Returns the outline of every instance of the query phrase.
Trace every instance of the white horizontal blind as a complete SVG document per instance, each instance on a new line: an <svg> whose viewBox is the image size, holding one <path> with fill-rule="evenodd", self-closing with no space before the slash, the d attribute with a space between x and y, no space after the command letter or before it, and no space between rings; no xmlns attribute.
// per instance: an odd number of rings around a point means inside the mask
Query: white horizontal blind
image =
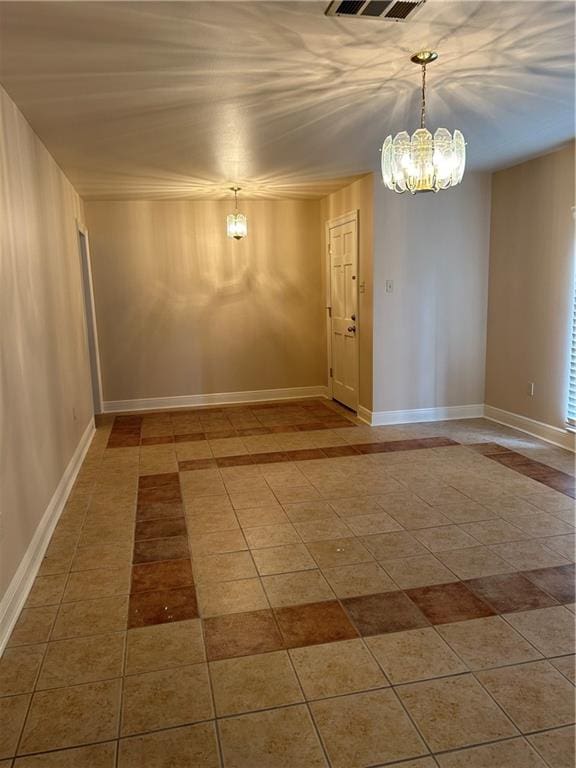
<svg viewBox="0 0 576 768"><path fill-rule="evenodd" d="M576 426L576 279L574 282L573 294L572 317L571 347L570 352L569 386L568 397L567 422L572 426Z"/></svg>

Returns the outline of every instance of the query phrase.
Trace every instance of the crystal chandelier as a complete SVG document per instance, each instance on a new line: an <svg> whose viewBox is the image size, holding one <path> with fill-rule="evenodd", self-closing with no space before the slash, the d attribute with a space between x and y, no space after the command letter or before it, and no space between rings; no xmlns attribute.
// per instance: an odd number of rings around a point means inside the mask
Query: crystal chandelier
<svg viewBox="0 0 576 768"><path fill-rule="evenodd" d="M390 134L384 141L381 152L382 177L386 187L399 193L407 191L413 194L420 192L434 192L454 186L461 182L465 167L465 157L466 153L464 136L459 130L455 130L453 135L445 128L438 128L433 135L425 128L426 110L426 65L438 59L438 54L431 51L422 51L411 57L411 61L422 66L422 100L420 128L413 133L411 138L405 130L399 133L393 138Z"/></svg>
<svg viewBox="0 0 576 768"><path fill-rule="evenodd" d="M235 213L227 215L227 237L239 240L247 236L247 220L246 216L238 211L238 202L237 195L241 188L239 187L232 187L230 190L234 192L235 206Z"/></svg>

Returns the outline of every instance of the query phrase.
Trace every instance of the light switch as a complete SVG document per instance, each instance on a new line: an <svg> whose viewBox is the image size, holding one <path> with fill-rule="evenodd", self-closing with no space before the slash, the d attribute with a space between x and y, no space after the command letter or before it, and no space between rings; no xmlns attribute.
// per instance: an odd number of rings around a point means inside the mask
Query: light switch
<svg viewBox="0 0 576 768"><path fill-rule="evenodd" d="M394 284L393 280L386 280L385 285L385 289L386 293L393 293L394 288Z"/></svg>

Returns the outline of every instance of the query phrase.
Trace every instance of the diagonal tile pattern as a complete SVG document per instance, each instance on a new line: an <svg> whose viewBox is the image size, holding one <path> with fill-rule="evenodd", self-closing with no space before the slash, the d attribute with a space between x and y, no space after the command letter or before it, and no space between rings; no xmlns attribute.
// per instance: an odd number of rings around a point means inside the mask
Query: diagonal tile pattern
<svg viewBox="0 0 576 768"><path fill-rule="evenodd" d="M400 765L409 768L468 765L541 767L575 763L571 726L574 722L574 481L560 452L480 420L370 428L355 422L343 409L321 400L104 417L57 527L32 590L0 662L0 760L17 768L45 765L102 768L193 766L200 768L295 768Z"/></svg>

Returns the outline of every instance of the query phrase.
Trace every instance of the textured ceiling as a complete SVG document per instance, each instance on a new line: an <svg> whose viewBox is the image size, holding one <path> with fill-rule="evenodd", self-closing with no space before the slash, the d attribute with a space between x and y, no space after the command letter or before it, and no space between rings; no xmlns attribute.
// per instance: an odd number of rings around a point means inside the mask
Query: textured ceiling
<svg viewBox="0 0 576 768"><path fill-rule="evenodd" d="M238 182L250 197L318 196L342 185L344 178L379 168L379 146L386 134L417 127L420 71L408 59L415 50L434 47L441 56L429 69L429 125L462 129L468 142L469 168L494 169L553 148L574 135L574 2L517 2L429 0L410 23L398 24L376 20L327 18L323 14L327 2L225 2L202 2L0 2L0 80L79 191L85 198L208 198L224 196L231 182Z"/></svg>

